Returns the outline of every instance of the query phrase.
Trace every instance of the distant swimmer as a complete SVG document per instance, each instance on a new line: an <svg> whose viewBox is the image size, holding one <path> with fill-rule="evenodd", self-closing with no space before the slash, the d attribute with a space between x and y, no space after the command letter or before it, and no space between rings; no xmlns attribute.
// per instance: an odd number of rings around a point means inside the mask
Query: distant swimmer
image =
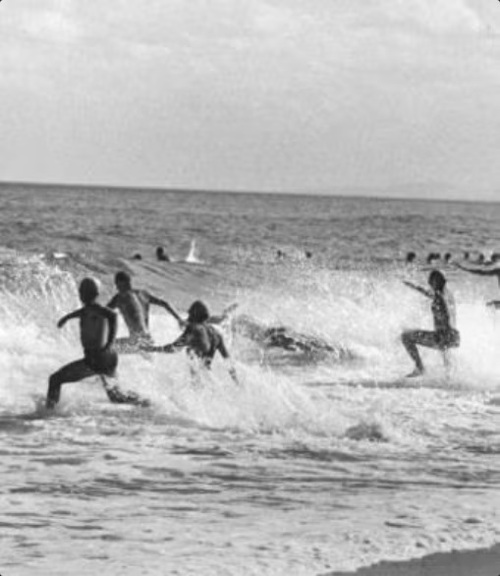
<svg viewBox="0 0 500 576"><path fill-rule="evenodd" d="M412 251L411 251L406 254L405 262L408 264L414 264L416 259L416 253Z"/></svg>
<svg viewBox="0 0 500 576"><path fill-rule="evenodd" d="M493 254L491 260L491 264L485 265L480 268L471 268L463 266L459 263L455 263L456 267L464 271L468 272L472 274L483 276L496 277L498 284L500 289L500 265L498 264L500 261L500 254ZM486 305L497 309L500 308L500 301L493 300L486 303Z"/></svg>
<svg viewBox="0 0 500 576"><path fill-rule="evenodd" d="M402 335L402 342L408 353L415 363L415 370L407 377L415 377L424 373L424 367L418 351L417 345L423 346L440 350L444 352L451 348L460 346L460 336L456 326L456 317L454 300L452 295L446 288L446 280L443 274L438 270L434 270L430 273L428 281L431 291L406 281L404 283L432 300L431 310L434 322L434 331L417 330L405 331ZM448 357L445 353L445 362L448 366Z"/></svg>
<svg viewBox="0 0 500 576"><path fill-rule="evenodd" d="M149 330L149 308L151 304L165 308L177 321L181 327L183 324L181 317L169 303L152 295L145 290L137 290L132 288L131 279L128 273L121 271L115 274L115 284L118 292L110 301L107 305L108 308L115 309L117 308L121 313L129 331L129 337L116 339L116 344L117 350L122 353L139 352L139 344L151 344L153 343Z"/></svg>
<svg viewBox="0 0 500 576"><path fill-rule="evenodd" d="M440 258L440 254L435 252L430 252L432 253L429 253L426 260L427 264L432 264L435 260L439 260Z"/></svg>
<svg viewBox="0 0 500 576"><path fill-rule="evenodd" d="M165 252L163 247L159 246L156 250L156 252L157 260L161 261L170 262L170 258L169 257Z"/></svg>
<svg viewBox="0 0 500 576"><path fill-rule="evenodd" d="M133 255L133 259L136 260L142 260L142 255L140 253L136 253Z"/></svg>
<svg viewBox="0 0 500 576"><path fill-rule="evenodd" d="M66 365L50 376L46 402L47 408L54 408L60 398L61 386L66 383L76 382L91 376L99 376L103 384L109 399L114 403L125 403L145 405L147 402L143 400L134 392L123 393L117 385L110 386L106 378L115 376L118 360L117 354L113 347L115 339L117 326L116 314L111 310L97 303L99 291L97 282L91 278L84 278L81 283L79 289L80 298L84 306L60 319L57 327L62 328L69 319L80 319L80 338L84 353L83 358Z"/></svg>
<svg viewBox="0 0 500 576"><path fill-rule="evenodd" d="M176 339L173 343L162 346L145 345L140 347L145 351L152 352L174 353L183 349L186 349L190 357L199 359L204 367L209 369L217 352L225 359L229 359L230 356L225 344L223 337L217 329L209 323L210 315L207 307L202 301L195 301L189 309L186 328L180 337ZM235 368L231 365L229 372L233 380L239 384Z"/></svg>

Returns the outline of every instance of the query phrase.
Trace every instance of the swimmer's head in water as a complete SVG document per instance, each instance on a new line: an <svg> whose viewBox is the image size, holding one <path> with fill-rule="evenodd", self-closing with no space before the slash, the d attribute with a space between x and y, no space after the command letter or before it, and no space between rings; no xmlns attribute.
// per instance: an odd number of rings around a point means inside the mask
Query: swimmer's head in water
<svg viewBox="0 0 500 576"><path fill-rule="evenodd" d="M408 252L406 256L406 261L407 263L411 263L415 261L416 257L416 253L414 252Z"/></svg>
<svg viewBox="0 0 500 576"><path fill-rule="evenodd" d="M438 270L434 270L429 274L428 283L433 289L438 292L442 292L446 284L446 279L444 275Z"/></svg>
<svg viewBox="0 0 500 576"><path fill-rule="evenodd" d="M128 273L127 273L123 271L120 271L116 273L115 278L115 284L117 288L119 291L123 290L127 290L131 288L131 279Z"/></svg>
<svg viewBox="0 0 500 576"><path fill-rule="evenodd" d="M200 323L204 322L208 319L210 315L207 306L203 302L199 301L195 301L190 307L188 311L188 321L194 323Z"/></svg>
<svg viewBox="0 0 500 576"><path fill-rule="evenodd" d="M168 261L170 260L163 247L159 246L156 250L156 255L158 260L163 261Z"/></svg>
<svg viewBox="0 0 500 576"><path fill-rule="evenodd" d="M441 257L440 253L435 252L431 252L427 257L427 263L432 263L432 261L437 260L439 260Z"/></svg>
<svg viewBox="0 0 500 576"><path fill-rule="evenodd" d="M79 287L79 293L81 301L85 304L90 304L95 301L99 294L99 284L95 279L87 277L82 280Z"/></svg>

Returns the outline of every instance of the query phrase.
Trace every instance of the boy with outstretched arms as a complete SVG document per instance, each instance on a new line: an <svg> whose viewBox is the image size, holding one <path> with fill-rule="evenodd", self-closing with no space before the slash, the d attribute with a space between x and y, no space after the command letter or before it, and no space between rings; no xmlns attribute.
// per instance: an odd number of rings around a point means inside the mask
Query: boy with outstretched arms
<svg viewBox="0 0 500 576"><path fill-rule="evenodd" d="M214 357L218 351L224 359L229 359L229 354L222 336L210 323L211 318L208 309L204 303L200 301L196 301L189 307L188 316L185 329L181 336L172 343L162 346L145 345L140 347L145 351L152 352L174 353L185 348L190 356L200 359L206 368L210 368ZM235 369L232 365L228 370L235 383L239 383Z"/></svg>
<svg viewBox="0 0 500 576"><path fill-rule="evenodd" d="M105 378L115 376L118 361L118 357L113 347L117 328L117 322L116 313L97 302L99 291L97 282L91 278L84 278L79 287L79 295L84 307L68 314L59 320L58 327L62 328L69 319L80 319L80 337L84 354L83 358L67 364L50 376L46 402L47 408L54 408L60 398L61 386L65 383L76 382L88 377L98 375L102 382L110 400L115 403L122 403L145 404L135 393L123 393L116 385L110 386Z"/></svg>
<svg viewBox="0 0 500 576"><path fill-rule="evenodd" d="M431 289L424 288L404 280L405 285L419 292L431 300L431 311L434 323L434 331L417 329L404 331L401 336L402 342L406 350L415 363L415 368L407 377L415 377L424 374L424 366L418 350L417 345L439 350L444 353L445 366L449 369L450 361L448 350L460 346L460 334L456 327L456 315L454 298L446 287L446 279L442 272L434 270L429 274L428 283Z"/></svg>
<svg viewBox="0 0 500 576"><path fill-rule="evenodd" d="M115 283L118 293L108 302L107 307L113 309L117 308L121 313L129 331L129 337L117 339L116 345L119 352L138 352L140 345L153 343L149 330L149 309L151 304L165 308L178 322L182 327L182 320L173 307L167 302L154 296L145 290L137 290L132 287L131 278L126 272L120 271L115 276Z"/></svg>

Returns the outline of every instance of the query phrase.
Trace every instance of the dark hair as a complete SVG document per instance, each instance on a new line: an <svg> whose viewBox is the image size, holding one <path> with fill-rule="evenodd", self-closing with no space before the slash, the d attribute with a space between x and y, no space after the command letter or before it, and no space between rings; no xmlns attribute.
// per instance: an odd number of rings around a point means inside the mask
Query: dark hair
<svg viewBox="0 0 500 576"><path fill-rule="evenodd" d="M127 272L121 271L120 271L115 274L115 283L121 283L125 284L129 286L131 285L131 280L130 276Z"/></svg>
<svg viewBox="0 0 500 576"><path fill-rule="evenodd" d="M157 259L161 261L170 261L168 254L166 254L164 249L162 246L158 246L160 247L157 247L156 252Z"/></svg>
<svg viewBox="0 0 500 576"><path fill-rule="evenodd" d="M444 275L438 270L434 270L430 272L428 281L430 285L434 287L437 291L442 292L446 284L446 279Z"/></svg>
<svg viewBox="0 0 500 576"><path fill-rule="evenodd" d="M98 297L99 293L99 289L97 281L94 279L89 277L85 277L81 282L79 288L79 293L81 301L85 304L90 304Z"/></svg>
<svg viewBox="0 0 500 576"><path fill-rule="evenodd" d="M206 321L210 316L207 306L203 302L199 301L195 301L190 307L188 311L188 321L195 323L201 323Z"/></svg>

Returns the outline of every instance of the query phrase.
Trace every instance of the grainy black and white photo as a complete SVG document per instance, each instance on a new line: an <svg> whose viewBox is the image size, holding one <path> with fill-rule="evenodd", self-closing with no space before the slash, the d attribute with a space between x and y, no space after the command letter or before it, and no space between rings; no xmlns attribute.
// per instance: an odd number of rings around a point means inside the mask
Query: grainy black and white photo
<svg viewBox="0 0 500 576"><path fill-rule="evenodd" d="M489 0L0 0L0 575L13 576L500 576L500 1Z"/></svg>

